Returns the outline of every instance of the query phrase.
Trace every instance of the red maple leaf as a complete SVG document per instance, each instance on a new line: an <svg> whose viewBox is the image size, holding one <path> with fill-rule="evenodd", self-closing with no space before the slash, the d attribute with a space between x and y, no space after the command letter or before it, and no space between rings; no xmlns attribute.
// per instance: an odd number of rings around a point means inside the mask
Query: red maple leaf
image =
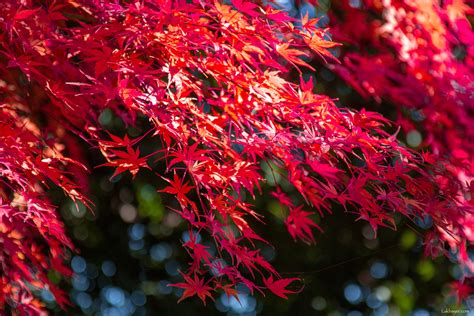
<svg viewBox="0 0 474 316"><path fill-rule="evenodd" d="M184 291L178 302L180 302L185 299L193 296L197 295L205 305L206 303L206 297L213 299L213 295L209 292L213 289L205 283L204 279L200 279L196 273L192 279L190 276L180 272L184 279L186 283L180 283L172 284L168 285L171 286L176 287L184 289Z"/></svg>
<svg viewBox="0 0 474 316"><path fill-rule="evenodd" d="M112 176L112 178L126 171L128 171L135 177L138 172L141 168L145 168L150 169L147 163L147 157L140 157L140 153L139 149L134 150L131 146L127 146L125 151L114 150L110 149L110 153L108 156L109 162L106 163L99 166L111 166L117 168Z"/></svg>
<svg viewBox="0 0 474 316"><path fill-rule="evenodd" d="M158 191L160 192L164 192L170 194L175 195L180 203L186 206L189 202L189 198L185 195L189 192L194 188L196 188L194 186L190 186L188 181L185 183L183 179L179 176L175 172L172 180L162 177L164 180L170 183L170 185L161 190Z"/></svg>
<svg viewBox="0 0 474 316"><path fill-rule="evenodd" d="M456 296L458 304L459 304L473 293L474 293L474 277L468 277L461 281L455 281L451 283L451 292Z"/></svg>
<svg viewBox="0 0 474 316"><path fill-rule="evenodd" d="M300 50L292 48L290 48L290 44L286 43L282 43L284 44L278 44L276 47L277 52L285 59L289 62L294 65L299 65L304 66L312 70L316 70L315 69L299 57L308 57L306 53Z"/></svg>
<svg viewBox="0 0 474 316"><path fill-rule="evenodd" d="M189 233L189 239L185 244L184 242L183 246L189 249L189 253L193 258L193 263L191 266L191 270L194 271L200 270L199 269L201 261L203 261L207 264L210 264L210 261L212 257L210 253L207 251L208 247L196 242L196 238L195 234L191 231Z"/></svg>
<svg viewBox="0 0 474 316"><path fill-rule="evenodd" d="M313 227L317 228L318 230L323 231L313 220L308 217L315 213L304 211L302 210L303 206L301 206L291 209L290 213L285 221L288 231L295 241L298 237L301 240L306 243L315 243L314 236L312 230Z"/></svg>
<svg viewBox="0 0 474 316"><path fill-rule="evenodd" d="M282 298L287 299L287 295L285 294L293 294L298 292L302 290L302 287L299 291L288 290L286 287L290 284L295 281L300 281L300 279L298 278L285 278L274 281L272 276L271 276L267 279L263 279L265 286L273 293L278 296Z"/></svg>

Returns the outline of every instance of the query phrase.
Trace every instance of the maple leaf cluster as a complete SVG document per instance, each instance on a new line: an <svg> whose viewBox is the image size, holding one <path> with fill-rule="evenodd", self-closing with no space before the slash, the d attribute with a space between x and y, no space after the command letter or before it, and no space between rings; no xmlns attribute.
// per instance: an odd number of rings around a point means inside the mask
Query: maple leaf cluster
<svg viewBox="0 0 474 316"><path fill-rule="evenodd" d="M63 299L44 274L51 269L68 273L63 264L66 249L72 247L52 206L46 202L48 185L58 186L72 199L88 204L77 188L84 182L80 153L75 152L71 135L75 134L99 149L106 161L103 165L115 168L114 176L128 171L134 176L142 170L151 169L168 184L157 191L175 196L178 208L174 210L188 222L189 228L213 240L218 250L215 255L192 237L183 245L192 260L182 275L184 281L173 285L184 290L182 299L196 295L204 302L218 291L236 296L235 285L244 283L252 292L268 290L281 297L299 290L289 287L296 278L283 278L261 253L257 243L269 243L252 228L270 215L252 206L252 198L261 193L268 168L273 178L284 178L285 184L275 180L271 195L283 208L289 235L306 243L314 242L314 229L323 230L315 220L332 213L334 201L358 219L367 221L375 231L380 227L396 228L394 216L399 213L410 220L429 215L434 219L429 246L440 250L448 239L452 248L466 251L467 241L472 242L472 204L458 193L464 189L457 173L439 170L431 166L429 159L403 146L386 129L391 123L380 114L338 107L330 97L314 93L312 80L292 83L289 74L292 69L301 74L300 66L313 69L308 62L312 55L331 61L336 60L328 49L339 45L327 40L327 31L316 27L317 21L304 17L299 28L287 14L268 5L235 0L230 3L199 1L24 1L4 0L1 5L0 34L1 113L0 180L2 211L0 225L2 249L0 253L2 289L1 305L39 310L43 306L32 297L32 288L50 289L60 303ZM144 119L149 121L152 129L136 139L112 135L99 124L99 114L110 108L130 127ZM154 139L156 150L145 156L140 151L139 145L144 136ZM166 161L166 170L153 170L151 161ZM441 74L425 83L436 91ZM350 78L351 67L345 66L340 71ZM452 95L449 100L462 102L462 96ZM469 82L459 82L460 86L469 89ZM444 104L452 109L463 107Z"/></svg>
<svg viewBox="0 0 474 316"><path fill-rule="evenodd" d="M0 276L0 308L9 303L21 315L32 315L40 313L42 306L41 302L32 295L30 288L43 288L53 293L58 303L63 308L68 301L66 294L50 281L48 272L52 269L67 276L71 275L69 269L65 264L67 257L67 248L73 249L73 245L66 235L61 221L56 214L56 209L48 200L45 193L49 186L55 185L63 189L71 199L87 202L79 193L67 170L67 164L73 164L81 168L84 167L62 155L63 144L43 138L39 129L26 115L20 115L19 112L28 111L19 104L17 97L0 106L0 241L1 247L0 258L2 270ZM4 81L0 81L3 85L1 95L7 99L11 86L7 86Z"/></svg>
<svg viewBox="0 0 474 316"><path fill-rule="evenodd" d="M471 23L473 15L472 2L461 0L438 1L426 0L417 2L396 0L378 2L369 0L361 2L359 7L352 6L347 2L340 2L340 12L352 18L347 19L333 14L334 22L333 34L336 40L347 43L341 63L328 66L335 71L361 95L367 99L393 104L398 113L397 121L406 135L408 144L424 151L423 158L433 166L432 172L438 185L448 186L453 182L459 182L457 205L473 206L474 170L474 128L474 34ZM443 211L453 222L458 222L469 246L473 241L474 217L471 210L460 216ZM458 260L473 274L474 264L465 253L465 244L457 253ZM455 249L458 242L457 234L451 235L441 231L441 240ZM426 253L436 254L443 250L436 247L432 248L430 239L439 237L431 233L426 243ZM466 281L471 276L466 272Z"/></svg>

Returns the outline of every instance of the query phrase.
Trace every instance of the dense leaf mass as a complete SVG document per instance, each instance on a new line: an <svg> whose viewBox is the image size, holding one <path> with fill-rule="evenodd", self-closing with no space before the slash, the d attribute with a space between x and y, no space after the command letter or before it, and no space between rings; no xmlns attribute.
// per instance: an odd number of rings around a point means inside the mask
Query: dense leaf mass
<svg viewBox="0 0 474 316"><path fill-rule="evenodd" d="M347 43L342 64L329 66L354 88L360 95L367 99L371 98L380 103L384 101L394 104L398 112L397 122L406 134L409 145L431 151L423 154L425 161L434 165L437 170L445 174L450 174L460 182L464 189L458 192L460 204L473 205L474 171L474 148L472 144L474 137L474 48L474 34L471 23L473 14L472 1L452 0L442 2L426 0L416 2L393 0L379 2L367 0L358 7L350 6L348 2L340 3L341 14L333 14L334 24L333 32L335 39ZM473 237L474 218L471 211L457 221L464 226L465 238L472 243ZM474 266L463 249L456 255L467 268L466 278L472 277ZM442 239L452 246L458 242L455 236L442 231ZM442 177L435 177L438 184L446 187L452 181ZM426 252L436 253L439 251L428 246ZM409 142L411 136L419 137L414 141ZM465 285L472 293L474 289L469 285ZM455 194L456 190L452 188L451 194ZM438 238L431 234L429 238ZM343 18L350 15L351 19Z"/></svg>
<svg viewBox="0 0 474 316"><path fill-rule="evenodd" d="M368 0L364 8L344 7L344 13L355 17L355 22L341 19L335 26L334 33L337 39L342 41L349 40L352 46L343 58L345 66L333 66L360 94L366 97L371 96L380 102L383 98L390 101L399 109L400 117L399 123L407 133L420 128L425 135L424 144L430 147L433 153L449 160L451 171L459 176L461 180L470 180L473 173L473 149L471 145L473 137L474 102L473 98L474 84L473 78L474 60L474 34L467 15L473 13L471 8L461 0L443 1L442 7L435 1L425 1L415 3L411 1L386 1L377 4ZM350 40L347 31L355 25L364 26L366 33L350 33Z"/></svg>
<svg viewBox="0 0 474 316"><path fill-rule="evenodd" d="M429 216L434 220L425 245L431 253L445 252L445 243L462 255L474 238L470 180L471 176L472 141L472 33L464 12L469 8L454 2L445 9L428 0L421 6L383 1L383 5L368 4L371 10L383 12L386 22L364 25L367 12L343 7L352 17L346 23L358 23L369 31L354 35L354 27L342 23L333 30L344 41L344 35L366 47L366 41L378 49L377 59L363 52L347 53L340 65L329 50L339 45L328 40L328 31L315 26L317 21L303 17L299 23L271 5L241 1L106 1L79 0L57 1L5 0L0 5L0 181L1 307L7 304L24 314L43 308L32 296L33 289L49 288L60 302L66 302L45 275L51 268L67 274L63 261L68 248L72 247L46 195L49 186L59 187L72 199L90 205L78 186L87 183L75 134L100 150L107 166L115 168L114 176L128 171L134 176L142 170L151 169L167 183L158 191L175 196L177 211L189 224L191 238L183 244L191 258L189 267L182 272L183 282L173 285L185 290L181 299L196 295L204 301L219 291L235 296L234 286L242 282L252 291L269 291L281 297L296 291L287 287L297 279L284 277L261 255L258 244L266 241L254 231L270 215L252 206L252 197L262 193L261 183L273 182L271 196L281 204L290 236L308 243L314 242L314 228L322 230L321 218L331 213L334 203L338 203L357 220L366 220L376 232L379 227L396 228L396 215L412 220ZM431 151L420 154L401 145L394 134L387 132L392 123L375 112L338 107L330 97L313 93L314 82L301 79L298 85L289 81L291 71L301 74L301 68L314 69L309 63L312 57L331 62L332 67L364 95L391 99L401 109L421 109L426 118L423 124ZM151 125L149 132L135 139L113 135L103 129L98 118L103 109L112 109L130 127L145 117ZM218 252L214 255L192 237L195 230L215 241ZM157 150L144 156L138 148L143 137L153 137ZM453 42L466 48L462 61L451 54ZM153 170L155 160L166 161L166 170ZM437 165L435 155L446 156L449 161ZM407 119L402 121L402 128L412 127ZM469 256L458 256L469 265Z"/></svg>

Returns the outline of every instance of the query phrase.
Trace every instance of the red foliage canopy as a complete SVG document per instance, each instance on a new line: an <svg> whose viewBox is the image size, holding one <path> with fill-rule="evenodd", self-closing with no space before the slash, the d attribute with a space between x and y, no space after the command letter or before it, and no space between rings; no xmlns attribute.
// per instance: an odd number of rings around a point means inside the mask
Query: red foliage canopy
<svg viewBox="0 0 474 316"><path fill-rule="evenodd" d="M333 12L341 12L332 16L334 23L332 32L336 40L344 42L347 49L343 52L342 64L329 66L365 98L393 104L398 112L397 122L406 134L408 145L424 150L423 158L435 168L435 181L446 189L456 178L461 186L461 190L452 189L450 194L458 194L458 205L473 206L474 172L474 148L472 144L474 137L474 53L474 36L470 20L473 16L472 1L450 0L441 2L429 0L418 1L400 0L376 1L368 0L355 7L344 1ZM466 293L474 291L471 284L474 265L467 255L464 242L472 245L474 220L471 207L462 218L458 218L458 223L464 226L465 240L440 229L441 238L430 232L426 245L426 254L437 254L441 250L432 246L433 239L445 241L454 249L461 239L463 245L457 255L459 260L472 274L465 276L465 283L453 283L454 288L462 288L464 294L459 296L467 297ZM455 179L448 180L438 173L451 174ZM417 140L410 142L410 136L417 136Z"/></svg>
<svg viewBox="0 0 474 316"><path fill-rule="evenodd" d="M364 95L391 99L397 106L421 109L426 118L423 124L432 153L446 155L450 161L436 163L430 154L419 154L401 145L386 129L391 123L378 113L339 108L329 96L314 94L312 81L291 84L286 73L307 66L312 55L334 60L328 49L338 44L327 40L326 31L315 26L317 21L304 18L299 28L291 17L269 6L237 0L229 4L207 1L99 1L79 0L57 1L5 0L0 5L0 167L0 260L2 264L0 306L6 303L23 313L41 310L41 304L32 298L31 287L51 289L59 302L66 301L45 276L49 268L68 273L63 264L66 249L72 247L46 195L48 185L58 186L73 199L89 204L77 186L84 183L80 153L75 151L73 133L98 147L116 174L149 168L148 157L167 161L167 170L160 175L170 184L158 191L176 196L180 215L189 222L189 228L206 233L215 241L219 252L212 256L205 247L190 240L184 245L193 261L176 286L185 289L182 299L195 295L204 300L220 289L233 296L236 283L245 283L250 290L269 290L282 298L293 291L286 288L294 279L282 279L276 269L266 262L253 242L261 239L250 226L251 218L262 222L265 215L250 204L246 196L254 197L265 180L264 168L283 178L301 195L304 205L277 184L273 194L287 212L286 224L292 237L309 243L314 241L312 209L322 217L331 211L331 202L336 202L374 227L395 227L394 214L401 214L410 219L430 215L434 224L426 247L443 251L445 242L462 253L474 237L469 182L472 170L463 166L472 162L472 67L472 49L470 45L462 61L453 57L448 45L472 42L472 33L462 5L442 9L429 0L420 8L401 3L367 1L370 9L384 12L387 23L374 21L367 26L369 31L353 36L353 26L342 23L333 30L342 40L348 36L363 48L367 42L379 49L377 59L362 52L345 54L344 64L331 66ZM158 151L144 157L137 147L141 139L120 138L104 131L98 121L99 114L109 107L129 125L135 125L138 117L149 119ZM366 23L366 12L346 7L347 23ZM420 34L409 30L421 24ZM403 128L413 128L404 119Z"/></svg>

